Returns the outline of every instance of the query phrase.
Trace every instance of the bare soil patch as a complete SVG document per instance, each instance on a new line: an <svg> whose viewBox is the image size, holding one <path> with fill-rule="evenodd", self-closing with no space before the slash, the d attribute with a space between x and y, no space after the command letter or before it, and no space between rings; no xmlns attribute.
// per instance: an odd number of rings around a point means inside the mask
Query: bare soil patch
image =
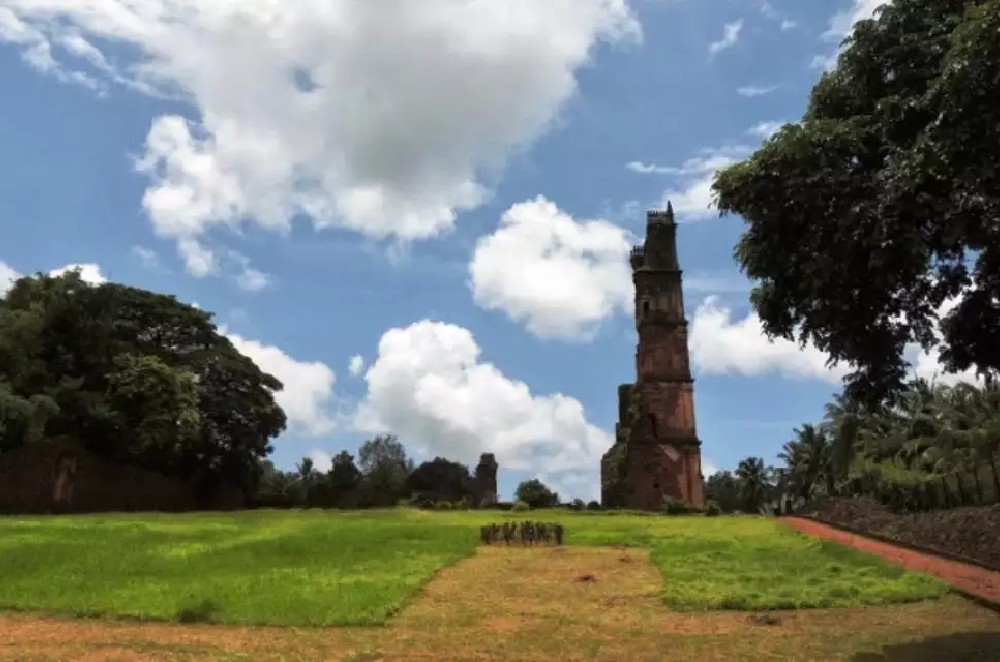
<svg viewBox="0 0 1000 662"><path fill-rule="evenodd" d="M626 661L767 659L771 660L1000 659L1000 616L955 596L943 600L891 607L771 612L766 617L739 612L674 613L666 609L660 599L661 575L649 562L647 550L599 548L536 549L483 547L472 557L444 570L385 627L316 629L119 623L49 619L27 614L0 614L0 659L33 660L351 660L357 662L383 660L621 660ZM588 574L600 578L599 582L575 582L571 579Z"/></svg>
<svg viewBox="0 0 1000 662"><path fill-rule="evenodd" d="M887 560L909 569L933 575L955 587L994 603L1000 604L1000 574L978 566L960 563L902 547L892 545L839 530L825 524L811 520L793 517L787 517L782 520L795 529L806 534L834 541L864 551L878 555Z"/></svg>

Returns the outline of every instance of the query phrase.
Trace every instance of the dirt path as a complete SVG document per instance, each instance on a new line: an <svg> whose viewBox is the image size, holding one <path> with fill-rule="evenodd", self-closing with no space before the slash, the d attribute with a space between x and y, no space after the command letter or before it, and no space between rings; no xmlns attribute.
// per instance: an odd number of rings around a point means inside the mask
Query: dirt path
<svg viewBox="0 0 1000 662"><path fill-rule="evenodd" d="M937 577L957 588L994 603L1000 604L1000 574L977 566L957 562L842 531L833 527L813 520L794 517L785 517L781 520L798 531L810 535L835 541L848 546L871 553L912 570L923 572Z"/></svg>
<svg viewBox="0 0 1000 662"><path fill-rule="evenodd" d="M49 619L26 614L0 614L0 660L351 660L357 662L424 660L507 660L518 661L587 660L628 661L765 659L770 660L989 660L977 652L1000 649L1000 617L957 597L905 606L770 613L766 618L739 612L677 613L666 610L659 598L662 576L649 562L647 550L608 548L508 549L487 546L470 558L442 571L387 627L311 629L119 623Z"/></svg>

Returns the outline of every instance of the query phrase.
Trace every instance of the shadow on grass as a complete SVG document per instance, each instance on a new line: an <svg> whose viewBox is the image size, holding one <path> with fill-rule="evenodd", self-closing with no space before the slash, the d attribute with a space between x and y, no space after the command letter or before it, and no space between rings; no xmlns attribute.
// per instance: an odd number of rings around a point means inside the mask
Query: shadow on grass
<svg viewBox="0 0 1000 662"><path fill-rule="evenodd" d="M198 604L180 609L176 615L176 622L187 624L200 623L214 623L221 606L209 600L205 600Z"/></svg>
<svg viewBox="0 0 1000 662"><path fill-rule="evenodd" d="M965 633L934 637L905 643L884 646L881 653L861 653L853 657L853 662L927 662L931 661L964 662L993 662L1000 661L1000 633L989 632L987 633Z"/></svg>

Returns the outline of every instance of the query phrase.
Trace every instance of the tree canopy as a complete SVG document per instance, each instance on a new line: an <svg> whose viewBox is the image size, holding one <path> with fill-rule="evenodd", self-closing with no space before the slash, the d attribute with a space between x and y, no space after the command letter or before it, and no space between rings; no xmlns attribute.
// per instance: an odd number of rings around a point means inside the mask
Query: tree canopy
<svg viewBox="0 0 1000 662"><path fill-rule="evenodd" d="M519 484L515 492L517 500L524 502L533 508L545 508L557 506L559 502L558 493L554 492L538 479L530 479Z"/></svg>
<svg viewBox="0 0 1000 662"><path fill-rule="evenodd" d="M0 303L0 452L56 435L68 435L94 453L196 481L209 492L224 480L251 489L260 470L259 461L272 450L268 443L286 427L286 416L273 397L283 385L236 349L211 321L211 314L167 296L113 283L90 285L71 272L58 277L41 275L19 279Z"/></svg>
<svg viewBox="0 0 1000 662"><path fill-rule="evenodd" d="M758 282L750 298L769 336L812 342L835 361L844 361L855 369L846 379L850 396L873 403L900 390L905 379L904 345L918 342L925 350L940 345L942 360L951 371L975 367L986 374L1000 369L1000 166L995 155L1000 139L1000 38L1000 0L912 0L885 4L875 19L857 23L834 68L813 89L803 121L785 126L748 159L717 174L714 185L720 213L738 213L748 226L734 253L746 274Z"/></svg>

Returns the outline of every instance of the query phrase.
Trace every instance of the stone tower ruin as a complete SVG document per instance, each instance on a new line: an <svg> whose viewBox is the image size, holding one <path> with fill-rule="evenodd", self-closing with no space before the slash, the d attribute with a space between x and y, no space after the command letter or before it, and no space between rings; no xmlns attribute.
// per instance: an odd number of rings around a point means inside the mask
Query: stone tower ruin
<svg viewBox="0 0 1000 662"><path fill-rule="evenodd" d="M690 375L687 331L682 292L682 276L677 257L675 220L672 207L668 202L667 211L648 211L645 243L633 248L630 255L635 291L635 320L638 333L635 383L618 386L618 421L614 446L601 458L602 502L604 506L657 511L668 497L698 506L705 504L700 447L695 428L693 397L693 380Z"/></svg>
<svg viewBox="0 0 1000 662"><path fill-rule="evenodd" d="M486 507L491 506L497 502L497 476L498 464L493 453L482 453L473 477L473 499L476 507Z"/></svg>

